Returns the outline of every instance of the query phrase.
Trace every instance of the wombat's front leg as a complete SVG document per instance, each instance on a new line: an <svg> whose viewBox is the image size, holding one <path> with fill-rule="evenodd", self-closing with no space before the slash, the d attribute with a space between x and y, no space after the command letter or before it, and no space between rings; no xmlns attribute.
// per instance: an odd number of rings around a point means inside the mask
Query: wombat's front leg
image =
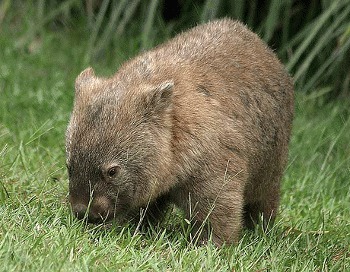
<svg viewBox="0 0 350 272"><path fill-rule="evenodd" d="M170 202L169 203L169 198L167 195L163 195L154 201L149 203L149 205L140 209L138 213L134 218L134 222L140 224L145 227L152 226L154 226L161 222L164 218L168 209Z"/></svg>
<svg viewBox="0 0 350 272"><path fill-rule="evenodd" d="M220 196L218 197L210 207L209 214L204 220L209 220L209 230L212 236L211 237L212 241L215 245L220 246L224 243L230 244L238 242L240 234L242 227L242 216L243 198L241 194L236 194L235 191L231 192L221 192Z"/></svg>
<svg viewBox="0 0 350 272"><path fill-rule="evenodd" d="M212 241L215 245L220 246L225 243L229 244L237 242L242 228L243 193L243 190L240 189L241 185L239 182L233 182L217 188L210 188L210 190L206 190L208 187L204 185L196 188L196 190L187 191L187 199L182 199L182 203L176 203L186 211L187 217L190 221L192 225L191 237L191 241L197 244L206 243L211 234ZM223 184L223 182L209 181L213 184Z"/></svg>

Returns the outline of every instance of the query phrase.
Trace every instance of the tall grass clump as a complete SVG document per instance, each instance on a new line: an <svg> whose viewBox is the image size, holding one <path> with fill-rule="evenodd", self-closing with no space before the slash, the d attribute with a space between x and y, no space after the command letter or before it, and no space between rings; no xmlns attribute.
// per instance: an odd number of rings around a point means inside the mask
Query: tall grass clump
<svg viewBox="0 0 350 272"><path fill-rule="evenodd" d="M323 93L329 92L331 98L340 95L349 97L350 89L350 0L314 1L309 2L286 0L279 1L275 0L254 3L246 1L215 1L215 7L211 6L213 1L207 0L202 12L202 21L223 16L228 16L242 20L260 35L271 47L275 49L280 57L294 77L297 89L306 92L317 91Z"/></svg>
<svg viewBox="0 0 350 272"><path fill-rule="evenodd" d="M126 1L106 0L96 1L64 0L37 1L35 5L29 1L3 1L0 16L0 20L24 20L26 26L17 44L21 46L26 46L38 38L43 27L56 27L62 25L69 29L79 27L81 31L89 34L89 39L85 42L84 51L84 63L87 65L99 59L109 59L117 46L131 36L139 38L131 40L135 51L148 48L184 29L198 23L222 17L229 17L241 20L262 37L278 54L294 77L297 89L306 92L316 91L326 95L330 98L339 96L348 97L350 92L350 28L350 0L320 1L279 0L261 1L216 1L206 0L201 2L179 1L172 12L171 20L167 17L165 13L169 4L165 1L153 0L142 1L138 0ZM32 10L33 18L24 15L28 10Z"/></svg>

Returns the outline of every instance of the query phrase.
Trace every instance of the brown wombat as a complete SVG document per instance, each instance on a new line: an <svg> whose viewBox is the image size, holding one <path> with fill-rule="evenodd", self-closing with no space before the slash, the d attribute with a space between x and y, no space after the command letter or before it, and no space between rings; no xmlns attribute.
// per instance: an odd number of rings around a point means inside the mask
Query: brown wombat
<svg viewBox="0 0 350 272"><path fill-rule="evenodd" d="M240 23L229 19L223 19L200 25L125 63L113 77L107 78L96 77L91 67L87 69L76 78L74 107L66 137L67 166L69 173L69 199L74 213L81 219L85 214L90 222L100 222L114 218L121 219L138 213L141 208L146 210L145 215L152 222L161 219L169 203L173 203L185 211L186 215L194 223L194 232L198 231L200 225L210 226L213 242L218 245L237 241L242 225L252 227L262 214L264 226L274 221L279 202L281 176L286 165L293 113L293 88L292 81L275 55L257 36ZM206 239L208 232L205 226L197 237Z"/></svg>

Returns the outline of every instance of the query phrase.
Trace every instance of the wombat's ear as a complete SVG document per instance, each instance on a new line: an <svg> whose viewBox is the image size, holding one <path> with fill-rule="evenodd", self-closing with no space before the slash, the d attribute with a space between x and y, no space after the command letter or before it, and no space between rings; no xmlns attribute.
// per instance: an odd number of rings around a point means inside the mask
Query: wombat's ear
<svg viewBox="0 0 350 272"><path fill-rule="evenodd" d="M171 105L173 93L174 82L172 81L165 81L155 88L152 89L146 93L145 101L146 103L146 109L147 109L151 112L159 112L166 109L167 108Z"/></svg>
<svg viewBox="0 0 350 272"><path fill-rule="evenodd" d="M75 91L77 95L84 87L85 86L83 85L88 86L88 84L91 84L92 80L95 80L96 78L93 68L89 67L80 73L80 75L76 78L75 85Z"/></svg>

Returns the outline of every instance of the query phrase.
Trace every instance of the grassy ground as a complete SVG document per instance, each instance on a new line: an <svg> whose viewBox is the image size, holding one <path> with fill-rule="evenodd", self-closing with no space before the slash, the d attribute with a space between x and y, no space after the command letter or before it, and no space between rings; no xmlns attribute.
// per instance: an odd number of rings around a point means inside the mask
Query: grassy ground
<svg viewBox="0 0 350 272"><path fill-rule="evenodd" d="M84 39L68 31L44 34L25 50L16 48L18 40L8 30L0 35L0 229L0 271L207 271L350 271L350 188L349 184L350 170L350 101L336 101L323 106L322 98L312 94L306 95L298 94L296 100L296 114L292 139L289 165L283 181L283 193L280 212L275 227L267 234L258 229L254 232L245 232L239 245L217 249L210 244L200 247L193 247L186 243L186 224L178 213L173 212L163 228L144 233L135 233L135 227L114 227L107 229L102 226L86 226L72 218L66 200L68 188L67 174L64 165L64 133L72 103L74 78L84 67ZM97 73L107 75L116 70L120 62L137 53L131 42L122 41L107 65L101 62L94 63Z"/></svg>

